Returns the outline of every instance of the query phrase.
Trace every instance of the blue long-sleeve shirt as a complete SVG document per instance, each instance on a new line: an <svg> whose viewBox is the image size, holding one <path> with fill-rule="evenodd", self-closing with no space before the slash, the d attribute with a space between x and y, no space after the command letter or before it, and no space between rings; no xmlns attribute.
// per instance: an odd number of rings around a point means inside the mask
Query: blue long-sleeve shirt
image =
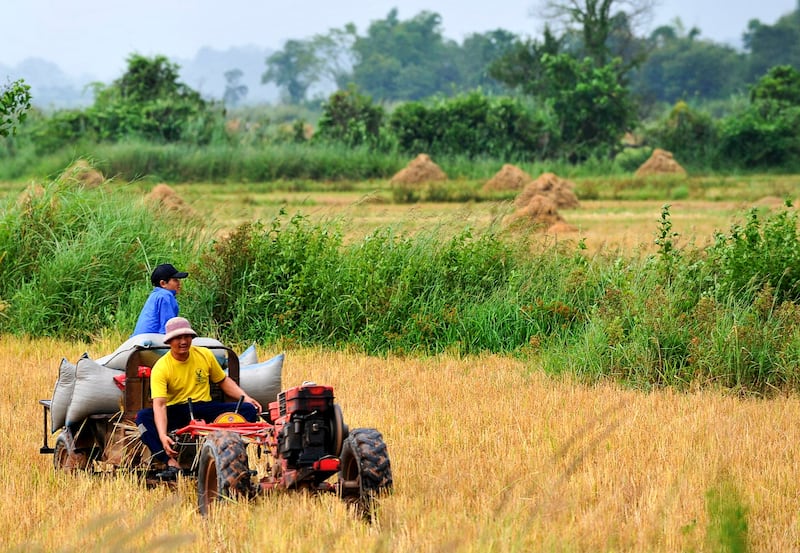
<svg viewBox="0 0 800 553"><path fill-rule="evenodd" d="M165 334L165 324L170 318L178 316L179 312L179 307L174 290L169 290L155 286L145 303L139 316L132 336L145 333L158 333Z"/></svg>

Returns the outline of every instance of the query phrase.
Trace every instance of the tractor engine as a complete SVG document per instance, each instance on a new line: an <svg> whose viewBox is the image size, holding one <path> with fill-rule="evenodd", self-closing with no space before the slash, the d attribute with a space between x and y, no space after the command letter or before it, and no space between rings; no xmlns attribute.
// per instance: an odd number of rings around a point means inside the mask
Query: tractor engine
<svg viewBox="0 0 800 553"><path fill-rule="evenodd" d="M341 450L341 443L346 433L339 408L334 402L333 387L306 382L299 386L294 387L280 393L276 402L269 403L270 414L275 428L275 435L277 442L277 456L285 461L284 469L300 469L311 466L321 458L329 456L338 456Z"/></svg>

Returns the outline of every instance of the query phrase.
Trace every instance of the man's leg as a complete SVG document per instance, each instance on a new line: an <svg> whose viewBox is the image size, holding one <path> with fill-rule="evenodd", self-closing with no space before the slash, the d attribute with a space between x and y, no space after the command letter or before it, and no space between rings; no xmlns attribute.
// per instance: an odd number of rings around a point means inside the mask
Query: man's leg
<svg viewBox="0 0 800 553"><path fill-rule="evenodd" d="M156 460L165 464L168 462L168 457L163 448L155 423L153 409L151 408L141 409L137 414L136 423L139 429L141 440L150 450L153 456ZM184 404L167 406L167 427L169 431L185 426L189 423L190 419L188 411L188 405Z"/></svg>
<svg viewBox="0 0 800 553"><path fill-rule="evenodd" d="M137 413L136 420L142 442L146 445L155 459L156 460L165 464L168 462L168 457L163 449L163 446L159 438L154 419L153 408L147 408L141 410Z"/></svg>

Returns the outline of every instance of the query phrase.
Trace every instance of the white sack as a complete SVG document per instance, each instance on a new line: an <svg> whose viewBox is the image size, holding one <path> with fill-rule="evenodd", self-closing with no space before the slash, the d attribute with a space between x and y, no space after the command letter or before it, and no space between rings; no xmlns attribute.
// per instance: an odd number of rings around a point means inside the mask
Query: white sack
<svg viewBox="0 0 800 553"><path fill-rule="evenodd" d="M257 364L258 362L256 344L254 342L240 354L238 355L240 367Z"/></svg>
<svg viewBox="0 0 800 553"><path fill-rule="evenodd" d="M269 360L244 367L240 372L240 387L249 395L258 401L261 405L263 410L267 412L269 403L277 400L277 396L281 389L281 382L282 366L286 355L282 353Z"/></svg>
<svg viewBox="0 0 800 553"><path fill-rule="evenodd" d="M163 348L162 355L170 348L163 340L165 334L153 333L145 333L131 337L120 346L112 353L96 360L97 363L118 370L125 370L129 358L137 346L142 347L158 347Z"/></svg>
<svg viewBox="0 0 800 553"><path fill-rule="evenodd" d="M210 349L223 369L227 369L227 361L226 350L214 348L225 347L221 342L213 338L207 337L196 337L192 339L192 344L195 346L205 347Z"/></svg>
<svg viewBox="0 0 800 553"><path fill-rule="evenodd" d="M50 410L51 422L51 432L54 433L65 425L67 410L72 398L76 377L76 365L69 362L66 358L62 358L56 383L52 394Z"/></svg>
<svg viewBox="0 0 800 553"><path fill-rule="evenodd" d="M122 391L118 388L113 378L125 372L104 366L87 357L81 357L77 363L75 383L71 401L66 414L66 425L79 423L91 414L112 414L121 410Z"/></svg>

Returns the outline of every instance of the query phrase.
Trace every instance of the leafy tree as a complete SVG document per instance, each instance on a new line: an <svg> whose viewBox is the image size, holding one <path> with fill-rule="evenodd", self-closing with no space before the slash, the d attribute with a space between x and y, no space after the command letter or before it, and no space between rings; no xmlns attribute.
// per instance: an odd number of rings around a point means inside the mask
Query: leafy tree
<svg viewBox="0 0 800 553"><path fill-rule="evenodd" d="M773 103L780 107L800 106L800 72L792 66L786 65L779 65L771 68L750 90L750 100L754 103Z"/></svg>
<svg viewBox="0 0 800 553"><path fill-rule="evenodd" d="M428 97L441 92L450 92L461 81L456 62L458 47L455 43L443 39L440 28L441 18L438 14L424 11L407 21L400 21L397 16L397 9L392 9L385 19L372 22L365 37L358 37L353 46L358 60L353 69L353 81L359 89L379 100L414 100Z"/></svg>
<svg viewBox="0 0 800 553"><path fill-rule="evenodd" d="M208 141L206 125L211 117L210 107L201 97L199 93L179 81L179 66L160 55L150 58L135 54L129 56L127 71L110 86L97 88L95 102L89 112L101 138L115 140L129 136L139 136L148 140L171 142L187 139Z"/></svg>
<svg viewBox="0 0 800 553"><path fill-rule="evenodd" d="M735 114L723 120L721 126L721 152L726 162L739 166L752 167L784 166L800 157L800 72L790 66L775 66L751 88L750 104L743 112Z"/></svg>
<svg viewBox="0 0 800 553"><path fill-rule="evenodd" d="M545 26L542 43L531 39L522 40L517 37L503 55L497 58L489 64L488 72L491 77L503 83L513 89L518 89L524 93L536 96L541 94L545 76L545 70L542 59L545 54L554 55L561 53L564 41L554 35L549 27Z"/></svg>
<svg viewBox="0 0 800 553"><path fill-rule="evenodd" d="M6 136L15 134L17 125L25 120L27 113L31 106L31 102L30 87L21 80L17 80L6 85L0 86L0 136Z"/></svg>
<svg viewBox="0 0 800 553"><path fill-rule="evenodd" d="M598 68L591 59L585 58L580 61L567 54L553 55L545 54L542 60L544 71L544 82L541 95L551 107L557 120L565 157L573 161L580 161L592 155L613 155L617 150L621 136L634 124L635 108L627 88L619 82L619 59Z"/></svg>
<svg viewBox="0 0 800 553"><path fill-rule="evenodd" d="M762 76L772 67L776 65L791 65L800 69L800 12L797 8L795 11L782 17L772 26L763 24L757 19L749 21L747 30L743 36L745 48L749 53L748 80L752 82Z"/></svg>
<svg viewBox="0 0 800 553"><path fill-rule="evenodd" d="M687 162L710 165L715 158L718 141L717 125L713 119L707 114L691 108L685 101L678 101L673 107L666 118L658 123L654 128L648 130L647 135L648 142L671 152L683 162Z"/></svg>
<svg viewBox="0 0 800 553"><path fill-rule="evenodd" d="M518 38L514 34L501 29L488 32L471 34L465 38L462 44L459 59L459 73L461 77L460 88L468 90L479 88L486 91L502 92L502 83L491 74L490 67L494 61L500 59L517 46Z"/></svg>
<svg viewBox="0 0 800 553"><path fill-rule="evenodd" d="M315 35L310 44L319 63L319 75L321 79L326 79L336 85L337 89L344 90L352 79L353 68L356 62L356 55L353 49L357 36L355 24L349 23L341 29L330 29L326 35Z"/></svg>
<svg viewBox="0 0 800 553"><path fill-rule="evenodd" d="M134 53L127 60L128 66L126 72L114 82L113 88L126 103L142 105L164 99L180 98L198 102L202 101L198 93L179 81L179 71L180 67L163 56L148 58Z"/></svg>
<svg viewBox="0 0 800 553"><path fill-rule="evenodd" d="M277 51L267 58L267 70L262 76L262 83L274 82L280 88L284 90L286 100L292 104L299 104L305 100L308 90L320 77L320 62L315 53L314 46L310 41L288 40L281 51Z"/></svg>
<svg viewBox="0 0 800 553"><path fill-rule="evenodd" d="M226 86L223 98L223 102L225 105L236 106L248 94L248 87L240 82L243 75L242 71L237 68L225 72L224 76L226 80Z"/></svg>
<svg viewBox="0 0 800 553"><path fill-rule="evenodd" d="M314 137L318 140L328 140L342 142L349 146L357 146L365 144L373 146L379 142L384 115L383 109L379 106L374 105L369 97L358 93L353 86L347 90L335 92L324 105L322 114L318 122L318 130Z"/></svg>
<svg viewBox="0 0 800 553"><path fill-rule="evenodd" d="M743 56L730 47L699 39L699 31L694 28L687 33L679 19L671 25L659 27L649 36L650 53L648 57L636 71L632 83L634 91L643 98L672 103L693 98L723 99L729 97L743 82Z"/></svg>
<svg viewBox="0 0 800 553"><path fill-rule="evenodd" d="M475 91L454 98L442 99L428 106L420 102L408 102L395 109L391 115L390 126L400 149L410 154L424 152L434 155L463 155L472 158L487 156L504 159L525 161L546 157L550 130L542 114L533 111L515 98L486 96Z"/></svg>
<svg viewBox="0 0 800 553"><path fill-rule="evenodd" d="M222 119L212 105L202 99L200 94L178 80L180 67L161 55L149 58L135 54L128 57L128 67L124 75L107 86L96 82L94 104L83 112L76 110L61 112L52 117L33 133L35 146L39 152L52 151L66 144L88 139L115 141L130 137L159 142L189 141L207 144L216 125Z"/></svg>
<svg viewBox="0 0 800 553"><path fill-rule="evenodd" d="M565 30L579 33L583 50L577 57L589 56L597 67L605 66L613 58L618 57L625 60L629 57L624 54L634 37L634 29L641 23L648 19L652 13L656 0L542 0L542 11L545 20L561 24Z"/></svg>

